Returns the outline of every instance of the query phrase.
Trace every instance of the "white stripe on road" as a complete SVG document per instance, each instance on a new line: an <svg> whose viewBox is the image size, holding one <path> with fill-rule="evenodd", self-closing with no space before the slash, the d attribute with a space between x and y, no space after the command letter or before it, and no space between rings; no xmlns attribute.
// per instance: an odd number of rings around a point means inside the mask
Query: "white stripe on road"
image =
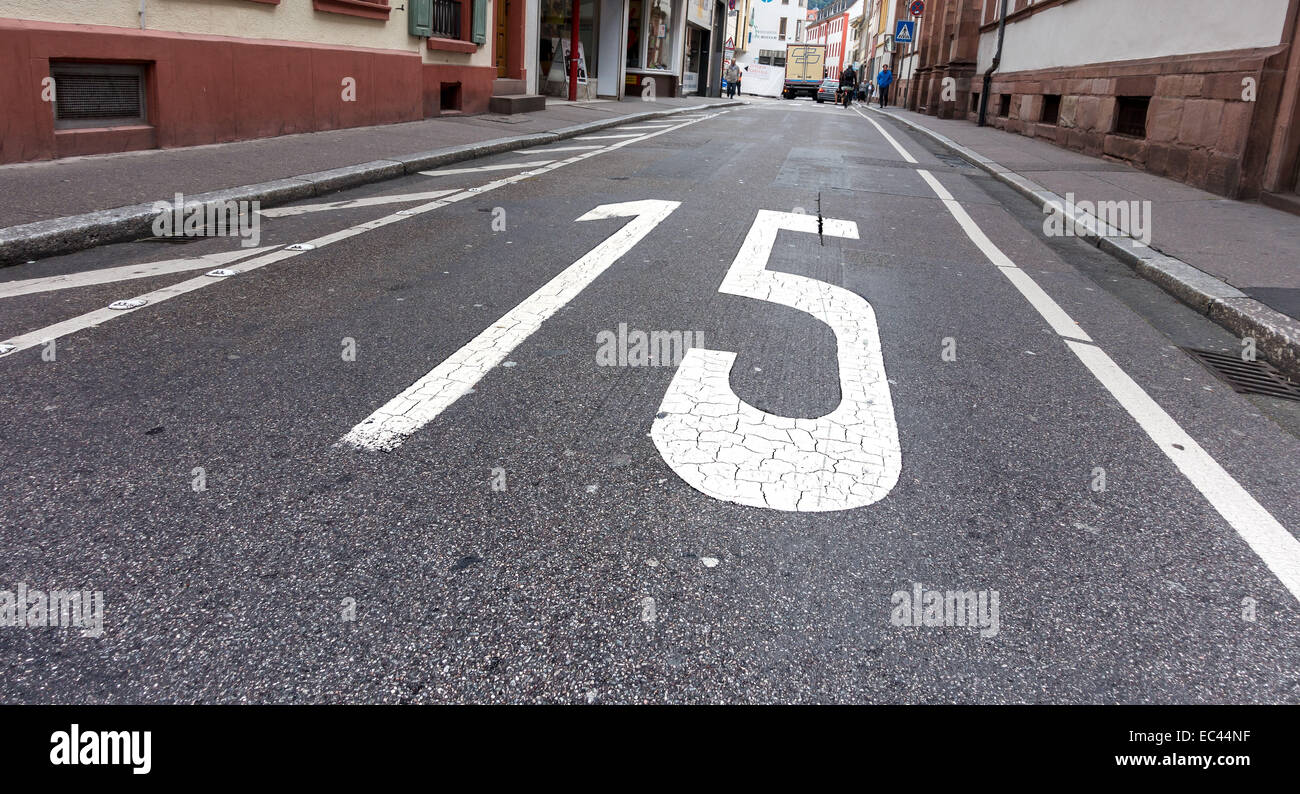
<svg viewBox="0 0 1300 794"><path fill-rule="evenodd" d="M426 201L456 192L456 189L443 189L433 191L396 195L379 196L306 205L290 206L259 210L259 214L268 217L281 217L326 211L383 205L387 204ZM518 168L527 164L516 164Z"/></svg>
<svg viewBox="0 0 1300 794"><path fill-rule="evenodd" d="M963 209L928 171L917 169L973 242L1013 283L1103 386L1129 414L1189 481L1259 557L1296 599L1300 601L1300 542L1257 501L1105 352L1093 344L1072 319L1022 270L992 243ZM867 118L909 162L917 162L873 119Z"/></svg>
<svg viewBox="0 0 1300 794"><path fill-rule="evenodd" d="M647 133L635 139L628 139L552 163L537 170L512 175L389 215L344 229L302 244L311 248L284 249L241 263L240 272L250 271L283 259L287 259L307 250L318 249L334 242L419 215L568 165L697 123L693 119L660 131ZM140 308L117 310L101 309L0 342L0 357L5 357L56 338L99 325L117 317L133 313ZM203 276L162 290L135 297L151 305L226 279ZM708 119L721 114L715 113L704 117Z"/></svg>
<svg viewBox="0 0 1300 794"><path fill-rule="evenodd" d="M266 246L218 253L197 257L175 259L100 269L96 270L0 283L0 298L73 288L217 267L272 250L280 246Z"/></svg>
<svg viewBox="0 0 1300 794"><path fill-rule="evenodd" d="M1293 595L1300 600L1300 542L1261 505L1157 403L1100 348L1066 339L1067 345L1184 475L1261 559Z"/></svg>
<svg viewBox="0 0 1300 794"><path fill-rule="evenodd" d="M553 278L429 372L352 429L341 441L359 448L378 451L392 450L455 402L557 311L574 298L611 265L625 254L680 205L677 201L647 200L598 206L576 220L583 221L633 216L631 221Z"/></svg>
<svg viewBox="0 0 1300 794"><path fill-rule="evenodd" d="M981 251L1035 308L1060 336L1083 341L1092 341L1073 319L1027 274L1022 270L991 241L963 208L932 174L923 169L917 169L917 173L927 182L971 240Z"/></svg>
<svg viewBox="0 0 1300 794"><path fill-rule="evenodd" d="M629 130L637 130L660 129L670 125L664 125L657 124L653 125L623 126L621 126L615 129L626 131Z"/></svg>
<svg viewBox="0 0 1300 794"><path fill-rule="evenodd" d="M553 160L542 160L544 161L523 162L485 165L473 167L425 171L419 171L421 175L436 177L449 175L470 174L483 172L542 166L550 164Z"/></svg>
<svg viewBox="0 0 1300 794"><path fill-rule="evenodd" d="M579 151L583 151L603 148L603 145L594 144L592 145L568 146L551 148L518 150L509 153L514 154L546 154L554 152Z"/></svg>
<svg viewBox="0 0 1300 794"><path fill-rule="evenodd" d="M597 140L614 139L639 137L640 133L632 132L634 133L602 135L595 135L579 136L575 137L575 140Z"/></svg>

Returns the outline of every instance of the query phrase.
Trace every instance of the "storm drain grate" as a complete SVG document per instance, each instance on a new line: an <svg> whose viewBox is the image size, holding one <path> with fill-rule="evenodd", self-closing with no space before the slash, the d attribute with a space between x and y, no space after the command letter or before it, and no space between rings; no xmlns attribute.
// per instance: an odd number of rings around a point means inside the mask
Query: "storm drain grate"
<svg viewBox="0 0 1300 794"><path fill-rule="evenodd" d="M1300 402L1300 387L1290 381L1281 373L1263 360L1243 361L1240 356L1228 353L1188 348L1181 349L1208 368L1211 372L1231 386L1237 393L1262 395Z"/></svg>

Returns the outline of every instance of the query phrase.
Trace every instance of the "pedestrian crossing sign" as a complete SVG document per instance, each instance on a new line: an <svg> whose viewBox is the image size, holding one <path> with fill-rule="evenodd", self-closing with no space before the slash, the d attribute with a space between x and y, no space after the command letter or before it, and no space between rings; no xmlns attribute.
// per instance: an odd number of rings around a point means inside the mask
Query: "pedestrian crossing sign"
<svg viewBox="0 0 1300 794"><path fill-rule="evenodd" d="M896 43L902 43L909 44L914 42L915 21L898 21L894 39Z"/></svg>

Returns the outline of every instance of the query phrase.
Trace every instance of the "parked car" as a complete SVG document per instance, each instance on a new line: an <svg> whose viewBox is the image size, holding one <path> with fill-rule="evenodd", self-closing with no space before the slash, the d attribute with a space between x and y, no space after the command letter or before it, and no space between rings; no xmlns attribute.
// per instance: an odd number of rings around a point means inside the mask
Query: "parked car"
<svg viewBox="0 0 1300 794"><path fill-rule="evenodd" d="M839 89L839 81L835 78L827 78L822 81L818 89L816 96L816 102L821 103L828 100L832 102L836 102Z"/></svg>

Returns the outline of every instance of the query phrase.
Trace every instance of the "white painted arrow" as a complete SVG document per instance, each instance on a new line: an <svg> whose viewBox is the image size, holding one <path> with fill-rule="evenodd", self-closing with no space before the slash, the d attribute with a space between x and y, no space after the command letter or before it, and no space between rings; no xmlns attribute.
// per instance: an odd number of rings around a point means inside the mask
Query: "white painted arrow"
<svg viewBox="0 0 1300 794"><path fill-rule="evenodd" d="M342 438L341 442L366 450L391 451L433 419L471 389L489 371L500 363L551 316L576 296L610 266L633 247L680 205L678 201L644 200L599 206L580 217L578 221L633 217L630 222L556 276L405 390L373 413Z"/></svg>
<svg viewBox="0 0 1300 794"><path fill-rule="evenodd" d="M217 267L273 250L279 246L268 246L256 248L244 248L197 257L173 259L37 278L0 283L0 298L10 297L121 281Z"/></svg>
<svg viewBox="0 0 1300 794"><path fill-rule="evenodd" d="M901 452L874 311L868 302L853 292L810 278L765 269L779 229L817 234L816 216L761 210L718 291L784 305L807 313L829 325L837 341L841 402L830 414L817 418L792 418L767 413L741 400L730 387L729 376L737 354L694 347L687 352L667 390L650 433L662 457L680 478L701 492L724 501L788 511L828 511L852 509L878 502L895 486L901 470ZM856 223L826 218L823 235L858 239Z"/></svg>

